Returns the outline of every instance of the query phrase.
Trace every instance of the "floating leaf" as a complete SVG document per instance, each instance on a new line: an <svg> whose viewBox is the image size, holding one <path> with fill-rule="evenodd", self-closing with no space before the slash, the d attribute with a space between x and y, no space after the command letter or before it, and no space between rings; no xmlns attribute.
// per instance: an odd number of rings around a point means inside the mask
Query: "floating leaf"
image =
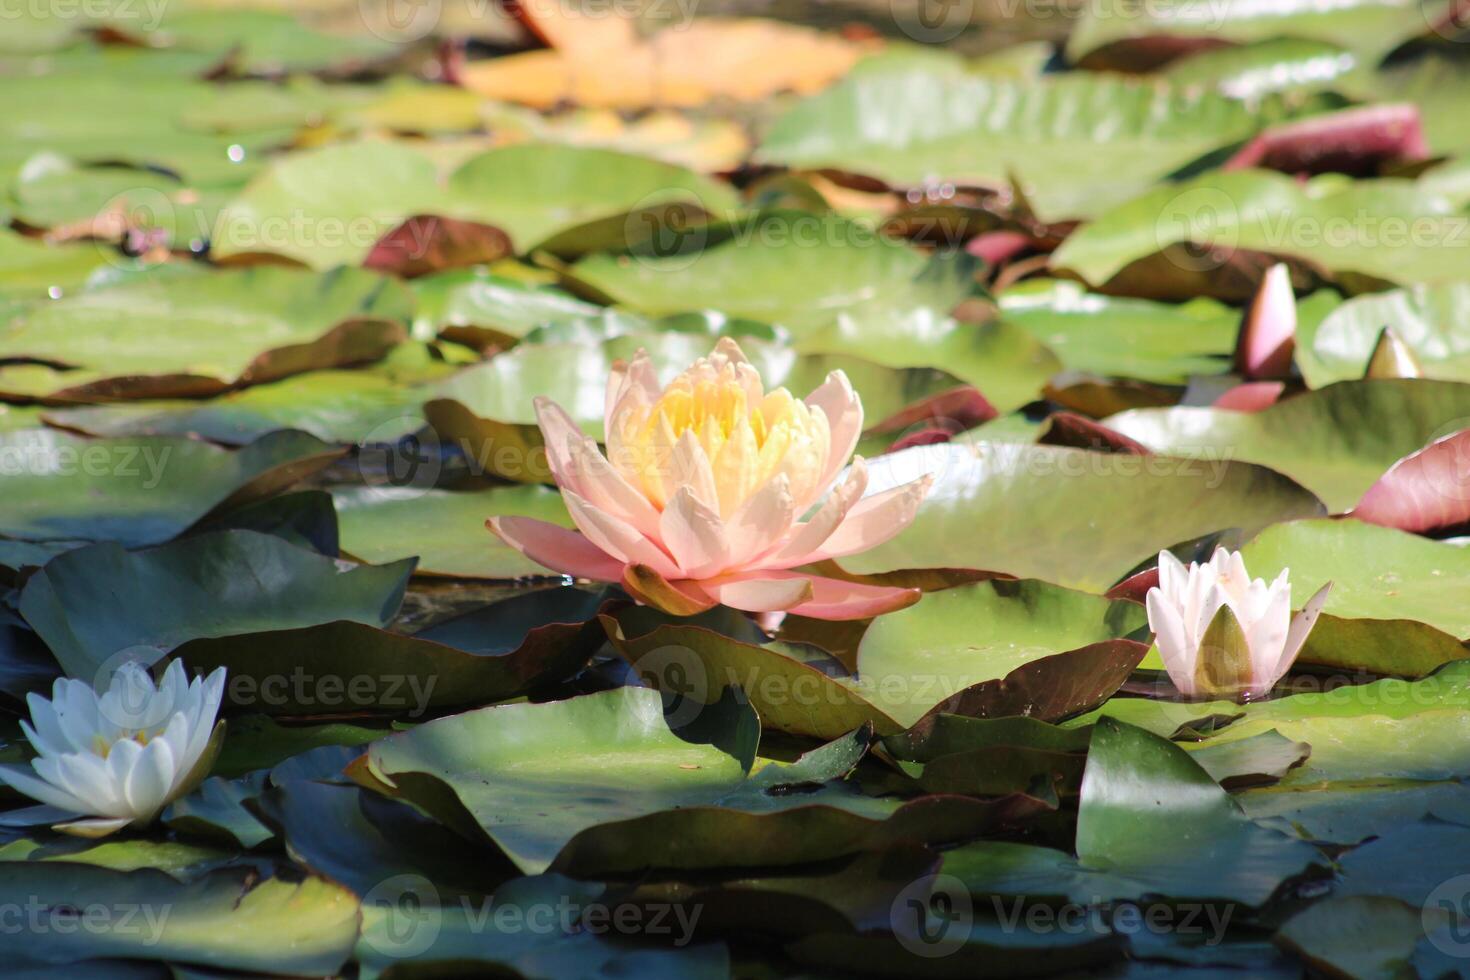
<svg viewBox="0 0 1470 980"><path fill-rule="evenodd" d="M1004 188L1014 174L1032 206L1044 220L1090 217L1125 201L1206 152L1250 137L1258 123L1246 105L1201 89L1175 89L1166 84L1079 73L1021 81L909 68L890 72L864 72L796 106L775 121L756 154L759 161L799 167L839 169L909 186L942 182Z"/></svg>
<svg viewBox="0 0 1470 980"><path fill-rule="evenodd" d="M1305 490L1264 468L1218 458L1210 462L1100 453L1066 448L1001 443L947 444L905 449L869 462L869 492L875 493L930 472L938 478L911 525L888 543L840 562L850 573L869 574L912 568L976 568L1102 592L1159 549L1224 528L1239 527L1250 533L1278 520L1319 515L1321 505Z"/></svg>
<svg viewBox="0 0 1470 980"><path fill-rule="evenodd" d="M1273 468L1313 491L1335 512L1348 511L1390 466L1435 438L1470 426L1470 385L1413 380L1343 382L1282 401L1259 412L1247 413L1211 408L1186 407L1135 410L1108 417L1108 427L1159 452L1202 461L1241 460Z"/></svg>

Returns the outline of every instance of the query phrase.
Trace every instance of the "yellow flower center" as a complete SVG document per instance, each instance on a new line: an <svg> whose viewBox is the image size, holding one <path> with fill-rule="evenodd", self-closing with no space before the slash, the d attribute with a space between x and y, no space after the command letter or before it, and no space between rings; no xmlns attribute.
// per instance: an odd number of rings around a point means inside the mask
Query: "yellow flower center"
<svg viewBox="0 0 1470 980"><path fill-rule="evenodd" d="M153 732L143 729L129 732L125 731L116 738L110 741L100 734L94 735L93 742L94 752L103 759L107 759L113 747L119 742L125 740L130 740L145 746L162 732Z"/></svg>
<svg viewBox="0 0 1470 980"><path fill-rule="evenodd" d="M622 458L614 461L656 507L663 508L680 486L689 485L703 502L728 519L754 493L782 472L789 478L793 497L800 501L817 492L831 443L827 419L782 388L763 394L757 377L750 366L701 360L667 386L653 404L616 421ZM707 486L675 448L688 433L708 462L714 487Z"/></svg>

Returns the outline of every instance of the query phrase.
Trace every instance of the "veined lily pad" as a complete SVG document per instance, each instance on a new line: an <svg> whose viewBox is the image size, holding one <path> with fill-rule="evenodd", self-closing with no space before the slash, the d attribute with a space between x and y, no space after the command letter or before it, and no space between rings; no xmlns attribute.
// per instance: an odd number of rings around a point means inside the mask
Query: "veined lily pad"
<svg viewBox="0 0 1470 980"><path fill-rule="evenodd" d="M1159 549L1225 528L1241 528L1251 532L1279 520L1320 515L1322 505L1307 491L1267 469L1221 458L1207 461L1097 453L1083 450L1006 443L946 444L909 448L870 462L870 494L933 472L938 477L912 525L884 545L840 561L849 572L869 574L912 568L976 568L1101 592Z"/></svg>
<svg viewBox="0 0 1470 980"><path fill-rule="evenodd" d="M1347 511L1392 464L1434 439L1470 426L1470 385L1422 380L1386 380L1344 382L1288 399L1259 412L1245 413L1221 409L1185 407L1135 410L1108 417L1106 425L1158 452L1205 461L1226 459L1241 460L1273 468L1312 490L1335 512Z"/></svg>
<svg viewBox="0 0 1470 980"><path fill-rule="evenodd" d="M1242 103L1208 91L1082 73L1024 81L912 69L861 73L799 104L776 120L757 154L758 160L798 167L840 169L910 186L939 182L1002 187L1014 176L1044 221L1089 217L1120 203L1208 151L1248 138L1258 125L1253 112Z"/></svg>

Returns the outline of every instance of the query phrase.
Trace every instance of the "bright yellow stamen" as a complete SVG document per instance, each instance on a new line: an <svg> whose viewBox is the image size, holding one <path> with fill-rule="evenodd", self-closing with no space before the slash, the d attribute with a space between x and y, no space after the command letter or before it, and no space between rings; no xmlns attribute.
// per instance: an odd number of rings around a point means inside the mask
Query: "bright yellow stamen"
<svg viewBox="0 0 1470 980"><path fill-rule="evenodd" d="M156 733L141 729L131 732L125 732L116 739L109 741L99 734L93 736L93 743L94 753L106 760L116 743L123 740L135 741L141 745L146 746L152 738L156 737Z"/></svg>
<svg viewBox="0 0 1470 980"><path fill-rule="evenodd" d="M710 464L718 500L705 501L727 518L756 490L780 472L786 472L798 494L817 481L830 444L826 419L782 388L764 394L756 404L750 404L751 395L761 393L748 365L705 359L697 363L669 384L647 410L623 429L623 449L629 451L636 482L655 507L662 508L688 475L679 473L674 463L674 449L686 434L692 435Z"/></svg>

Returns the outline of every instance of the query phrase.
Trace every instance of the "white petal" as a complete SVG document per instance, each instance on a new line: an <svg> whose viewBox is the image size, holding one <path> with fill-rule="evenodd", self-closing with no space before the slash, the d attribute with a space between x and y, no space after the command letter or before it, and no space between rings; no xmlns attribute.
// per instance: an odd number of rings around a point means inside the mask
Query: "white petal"
<svg viewBox="0 0 1470 980"><path fill-rule="evenodd" d="M133 822L131 817L120 817L118 818L91 818L56 824L52 826L53 830L75 836L92 839L104 837L119 830Z"/></svg>
<svg viewBox="0 0 1470 980"><path fill-rule="evenodd" d="M1182 694L1189 696L1195 692L1194 677L1198 648L1191 643L1185 632L1179 611L1159 588L1151 588L1146 595L1145 601L1150 628L1154 633L1161 657L1169 677Z"/></svg>
<svg viewBox="0 0 1470 980"><path fill-rule="evenodd" d="M126 801L133 812L141 817L150 818L158 813L168 801L175 784L176 770L176 761L168 741L156 738L143 748L122 784Z"/></svg>
<svg viewBox="0 0 1470 980"><path fill-rule="evenodd" d="M852 456L863 428L863 409L860 399L843 372L839 370L830 373L824 383L808 395L805 402L809 407L820 410L826 418L831 436L829 454L820 484L823 491L833 481Z"/></svg>
<svg viewBox="0 0 1470 980"><path fill-rule="evenodd" d="M73 813L86 813L91 808L74 794L56 785L41 777L32 770L21 766L5 765L0 767L0 779L17 791L42 803Z"/></svg>
<svg viewBox="0 0 1470 980"><path fill-rule="evenodd" d="M726 525L730 543L732 565L747 565L753 562L768 568L762 556L778 543L790 530L796 515L797 505L791 493L789 479L783 474L775 477L755 492L737 511Z"/></svg>
<svg viewBox="0 0 1470 980"><path fill-rule="evenodd" d="M1280 659L1273 667L1272 685L1288 671L1300 652L1324 607L1333 584L1329 581L1307 602L1303 608L1292 620Z"/></svg>

